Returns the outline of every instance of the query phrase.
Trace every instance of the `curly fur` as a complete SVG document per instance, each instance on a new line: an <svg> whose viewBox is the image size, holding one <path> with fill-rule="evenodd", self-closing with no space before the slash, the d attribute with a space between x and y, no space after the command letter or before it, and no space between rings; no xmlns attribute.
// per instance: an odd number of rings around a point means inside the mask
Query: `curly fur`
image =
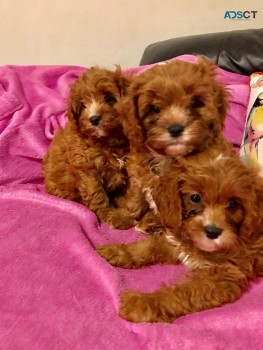
<svg viewBox="0 0 263 350"><path fill-rule="evenodd" d="M113 202L114 195L127 184L127 176L124 166L124 161L129 149L129 142L124 135L120 117L116 107L125 94L130 83L130 79L122 74L119 67L114 72L97 67L92 67L83 73L81 77L72 85L68 101L68 121L65 128L60 130L55 136L44 159L44 166L45 188L48 193L67 199L82 203L95 213L101 221L107 221L107 214L114 209Z"/></svg>
<svg viewBox="0 0 263 350"><path fill-rule="evenodd" d="M150 236L145 240L127 244L109 244L97 248L97 252L115 266L126 268L140 268L144 266L157 263L168 264L184 264L192 271L179 283L172 285L164 285L153 293L144 293L137 291L126 291L121 294L120 316L127 320L134 322L171 322L181 316L219 306L233 302L239 298L248 286L249 281L263 275L263 179L259 177L254 170L245 167L237 157L232 156L202 157L202 162L198 163L190 159L182 159L176 181L171 182L166 192L162 193L163 198L169 198L174 204L174 215L180 214L180 227L173 231L167 229L165 234L160 236ZM172 200L173 194L179 192L179 206L177 196Z"/></svg>

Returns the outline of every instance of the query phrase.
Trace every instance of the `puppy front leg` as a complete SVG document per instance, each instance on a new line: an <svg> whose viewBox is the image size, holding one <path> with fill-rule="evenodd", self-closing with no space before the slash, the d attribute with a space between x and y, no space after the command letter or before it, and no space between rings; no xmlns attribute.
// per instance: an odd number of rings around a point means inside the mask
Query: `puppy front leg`
<svg viewBox="0 0 263 350"><path fill-rule="evenodd" d="M110 203L108 196L103 187L101 179L95 175L89 176L85 174L81 174L80 180L79 181L78 188L81 198L81 203L85 205L88 208L95 213L100 221L105 222L108 214L113 208Z"/></svg>
<svg viewBox="0 0 263 350"><path fill-rule="evenodd" d="M137 269L151 264L158 263L166 263L170 264L172 263L176 264L178 261L178 253L177 249L169 244L164 236L151 236L144 240L131 243L127 244L113 244L103 245L96 248L96 251L111 264L114 266L125 268L133 268Z"/></svg>
<svg viewBox="0 0 263 350"><path fill-rule="evenodd" d="M143 214L147 211L148 205L140 188L137 183L131 181L127 188L126 193L118 198L116 198L117 208L111 211L107 218L107 222L111 227L120 229L124 229L132 227L136 225L138 219L140 219Z"/></svg>
<svg viewBox="0 0 263 350"><path fill-rule="evenodd" d="M237 300L247 287L247 277L236 267L230 265L228 266L215 266L201 270L196 271L193 277L179 284L169 286L165 285L158 290L152 293L143 293L136 291L129 291L121 293L121 299L119 315L126 320L133 322L171 322L181 316L200 311L220 306L224 304L233 302Z"/></svg>

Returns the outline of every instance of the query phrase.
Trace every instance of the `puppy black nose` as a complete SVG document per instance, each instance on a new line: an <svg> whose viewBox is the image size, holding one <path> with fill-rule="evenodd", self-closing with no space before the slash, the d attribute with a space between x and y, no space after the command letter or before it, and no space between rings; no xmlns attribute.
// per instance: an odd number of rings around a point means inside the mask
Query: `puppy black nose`
<svg viewBox="0 0 263 350"><path fill-rule="evenodd" d="M204 232L205 230L206 236L210 239L215 239L219 237L223 230L219 227L212 225L208 225L204 227Z"/></svg>
<svg viewBox="0 0 263 350"><path fill-rule="evenodd" d="M101 115L96 115L92 116L89 118L90 122L93 126L98 126L100 122L101 117L99 116Z"/></svg>
<svg viewBox="0 0 263 350"><path fill-rule="evenodd" d="M167 129L171 136L174 137L179 137L182 133L184 130L184 126L180 124L174 124L170 125Z"/></svg>
<svg viewBox="0 0 263 350"><path fill-rule="evenodd" d="M219 227L212 225L208 225L204 227L205 232L207 237L211 239L215 239L220 236L223 230Z"/></svg>

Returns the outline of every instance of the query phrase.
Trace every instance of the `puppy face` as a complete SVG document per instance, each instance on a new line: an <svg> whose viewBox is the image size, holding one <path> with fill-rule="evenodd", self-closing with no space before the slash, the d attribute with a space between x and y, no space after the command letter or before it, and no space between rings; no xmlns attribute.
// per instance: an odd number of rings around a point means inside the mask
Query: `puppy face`
<svg viewBox="0 0 263 350"><path fill-rule="evenodd" d="M174 157L187 155L189 153L203 149L222 131L227 107L225 98L226 94L225 90L215 80L215 66L209 62L200 58L198 63L194 64L178 60L169 62L162 65L157 65L135 78L131 88L131 97L130 101L133 106L127 113L127 131L128 137L139 139L133 135L137 123L140 127L144 142L153 153Z"/></svg>
<svg viewBox="0 0 263 350"><path fill-rule="evenodd" d="M98 137L106 137L110 134L113 135L121 129L121 123L115 106L125 94L130 82L128 78L122 75L119 68L114 72L105 69L101 69L96 67L92 67L85 72L83 74L71 87L68 112L69 120L75 124L82 135Z"/></svg>
<svg viewBox="0 0 263 350"><path fill-rule="evenodd" d="M242 241L246 241L250 236L253 231L262 219L262 184L258 187L258 179L253 171L248 169L237 159L230 158L212 160L206 166L200 165L200 167L188 167L186 173L182 175L179 189L181 197L182 203L183 220L182 227L183 236L188 239L199 249L206 252L227 251L234 251Z"/></svg>

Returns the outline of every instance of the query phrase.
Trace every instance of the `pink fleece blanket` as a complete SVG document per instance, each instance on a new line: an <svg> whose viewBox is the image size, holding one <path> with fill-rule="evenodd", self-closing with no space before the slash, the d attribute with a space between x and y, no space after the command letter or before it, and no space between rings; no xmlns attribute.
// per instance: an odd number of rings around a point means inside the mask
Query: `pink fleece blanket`
<svg viewBox="0 0 263 350"><path fill-rule="evenodd" d="M56 130L65 124L65 101L68 95L68 86L85 68L68 66L0 66L0 267L0 350L8 350L60 350L151 349L262 349L263 337L262 327L263 307L262 303L263 280L251 284L249 289L237 302L218 308L182 317L171 324L133 324L118 318L119 291L129 288L151 291L159 287L161 283L176 281L184 270L183 266L153 266L136 271L114 268L96 254L94 246L109 242L127 242L142 238L133 229L126 231L111 230L107 225L99 225L94 214L81 205L44 194L41 161ZM227 119L225 134L237 148L241 143L249 92L249 78L218 70L218 79L227 85L231 93L229 113ZM182 56L184 60L195 61L194 56ZM148 67L132 68L139 73Z"/></svg>

